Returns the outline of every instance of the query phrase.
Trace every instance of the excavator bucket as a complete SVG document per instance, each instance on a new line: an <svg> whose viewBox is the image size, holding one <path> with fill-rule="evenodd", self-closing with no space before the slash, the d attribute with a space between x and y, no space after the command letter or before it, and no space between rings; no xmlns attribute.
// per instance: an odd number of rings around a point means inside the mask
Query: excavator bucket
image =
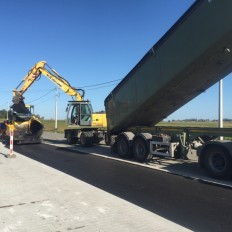
<svg viewBox="0 0 232 232"><path fill-rule="evenodd" d="M14 103L11 107L12 108L14 112L19 113L26 114L30 114L30 113L29 109L25 106L25 104L23 100L19 101L18 103Z"/></svg>
<svg viewBox="0 0 232 232"><path fill-rule="evenodd" d="M25 106L24 99L24 98L19 92L15 91L14 90L14 95L12 100L13 104L11 107L12 108L14 112L24 114L30 114L30 113L29 109Z"/></svg>
<svg viewBox="0 0 232 232"><path fill-rule="evenodd" d="M28 120L24 118L17 117L16 120L18 120L14 122L14 143L17 144L32 144L41 143L43 139L42 139L41 135L42 136L44 126L39 120L34 117L29 118ZM6 125L6 144L9 144L10 134L10 124Z"/></svg>

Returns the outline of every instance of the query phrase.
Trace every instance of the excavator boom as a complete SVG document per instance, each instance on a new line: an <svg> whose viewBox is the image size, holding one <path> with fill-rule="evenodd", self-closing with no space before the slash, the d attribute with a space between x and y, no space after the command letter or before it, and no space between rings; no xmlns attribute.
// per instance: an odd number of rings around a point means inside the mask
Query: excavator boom
<svg viewBox="0 0 232 232"><path fill-rule="evenodd" d="M29 89L29 88L40 76L42 74L45 76L60 88L67 94L71 96L74 100L79 101L83 101L85 93L83 89L78 89L74 87L71 86L69 82L60 75L53 69L44 61L40 61L34 66L32 68L28 73L22 80L20 84L13 91L13 105L12 107L15 112L20 113L26 113L28 112L23 100L24 100L23 94Z"/></svg>

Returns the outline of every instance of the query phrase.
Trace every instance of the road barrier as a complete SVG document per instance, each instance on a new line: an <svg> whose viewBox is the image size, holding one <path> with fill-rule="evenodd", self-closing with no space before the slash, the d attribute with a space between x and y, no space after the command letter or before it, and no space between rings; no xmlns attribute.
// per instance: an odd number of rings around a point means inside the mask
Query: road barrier
<svg viewBox="0 0 232 232"><path fill-rule="evenodd" d="M13 153L13 140L14 132L12 127L10 127L10 154L7 155L8 158L15 158L16 157Z"/></svg>

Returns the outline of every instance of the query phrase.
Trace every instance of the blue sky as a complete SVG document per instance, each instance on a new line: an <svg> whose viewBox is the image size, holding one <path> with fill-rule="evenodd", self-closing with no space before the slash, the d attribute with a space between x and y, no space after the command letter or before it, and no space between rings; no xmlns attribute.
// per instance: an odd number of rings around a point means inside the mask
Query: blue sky
<svg viewBox="0 0 232 232"><path fill-rule="evenodd" d="M33 65L39 61L44 60L75 87L85 87L86 99L90 99L95 111L104 110L104 99L116 85L119 79L123 78L136 64L144 55L176 21L188 8L195 1L191 0L100 0L42 0L38 1L32 0L0 0L0 26L1 30L0 47L0 76L1 80L0 99L0 109L6 108L7 104L11 104L12 90L17 86ZM173 114L167 119L204 118L214 119L218 117L218 85L215 85ZM35 113L49 119L55 117L55 85L49 81L46 77L42 76L25 94L25 102L35 105ZM231 95L229 87L232 81L230 75L224 79L224 117L232 118L230 102ZM66 104L70 98L59 89L58 112L58 119L64 119ZM112 82L107 84L102 83Z"/></svg>

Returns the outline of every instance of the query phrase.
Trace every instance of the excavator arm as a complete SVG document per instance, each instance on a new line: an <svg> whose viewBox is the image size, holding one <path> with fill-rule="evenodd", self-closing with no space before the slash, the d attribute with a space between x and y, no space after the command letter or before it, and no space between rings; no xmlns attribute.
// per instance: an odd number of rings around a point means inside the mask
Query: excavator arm
<svg viewBox="0 0 232 232"><path fill-rule="evenodd" d="M85 93L83 89L77 89L71 86L67 80L66 80L58 74L55 70L50 68L50 72L49 70L45 68L41 68L39 71L45 76L53 82L61 89L67 94L76 99L73 100L79 101L83 101L84 99L84 95Z"/></svg>
<svg viewBox="0 0 232 232"><path fill-rule="evenodd" d="M61 76L44 61L40 61L34 66L22 80L20 84L13 91L13 107L12 105L13 110L19 113L27 113L27 110L24 103L24 99L23 95L37 79L39 79L42 73L45 76L55 84L67 94L71 96L75 101L83 101L84 99L84 95L85 93L83 89L75 89L77 88L71 86L68 81Z"/></svg>

